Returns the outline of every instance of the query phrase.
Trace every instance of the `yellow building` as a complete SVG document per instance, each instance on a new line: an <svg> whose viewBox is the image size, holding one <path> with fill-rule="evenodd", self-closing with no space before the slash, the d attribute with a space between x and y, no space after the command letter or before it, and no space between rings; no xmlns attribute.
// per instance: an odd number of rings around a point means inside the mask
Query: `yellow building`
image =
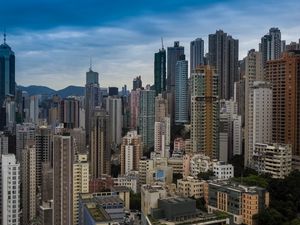
<svg viewBox="0 0 300 225"><path fill-rule="evenodd" d="M73 165L73 224L78 224L78 219L79 211L78 213L79 203L79 194L82 193L88 193L89 191L89 167L88 158L87 154L79 154L74 157L76 157L75 162Z"/></svg>

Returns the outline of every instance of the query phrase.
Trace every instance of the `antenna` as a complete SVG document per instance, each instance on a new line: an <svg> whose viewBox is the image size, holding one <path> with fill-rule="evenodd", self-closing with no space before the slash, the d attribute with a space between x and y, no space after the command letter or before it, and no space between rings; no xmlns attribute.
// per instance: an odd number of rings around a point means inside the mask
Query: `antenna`
<svg viewBox="0 0 300 225"><path fill-rule="evenodd" d="M90 55L90 67L89 69L91 72L92 68L92 57Z"/></svg>
<svg viewBox="0 0 300 225"><path fill-rule="evenodd" d="M164 37L161 37L162 49L164 49L163 38Z"/></svg>
<svg viewBox="0 0 300 225"><path fill-rule="evenodd" d="M4 26L4 31L3 35L4 39L4 44L6 44L6 28Z"/></svg>

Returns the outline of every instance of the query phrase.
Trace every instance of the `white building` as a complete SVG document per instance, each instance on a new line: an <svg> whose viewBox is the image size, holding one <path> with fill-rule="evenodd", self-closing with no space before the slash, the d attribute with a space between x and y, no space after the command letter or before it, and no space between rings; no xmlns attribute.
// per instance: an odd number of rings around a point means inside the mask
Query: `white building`
<svg viewBox="0 0 300 225"><path fill-rule="evenodd" d="M225 164L227 163L221 161L213 163L213 170L214 176L218 179L222 180L226 180L234 177L234 169L233 165L229 164Z"/></svg>
<svg viewBox="0 0 300 225"><path fill-rule="evenodd" d="M16 162L15 155L11 154L2 155L1 160L1 196L0 201L1 205L0 216L2 225L20 225L20 175L19 177L20 169L20 164Z"/></svg>
<svg viewBox="0 0 300 225"><path fill-rule="evenodd" d="M253 149L255 148L255 144L258 143L270 143L272 140L272 90L270 84L266 82L259 81L255 81L253 85L253 131L252 129L253 136L253 140L252 145Z"/></svg>
<svg viewBox="0 0 300 225"><path fill-rule="evenodd" d="M256 143L254 153L253 160L254 168L260 173L266 173L271 174L273 178L278 178L282 179L289 174L292 170L292 149L291 145L272 143L274 144L266 144Z"/></svg>
<svg viewBox="0 0 300 225"><path fill-rule="evenodd" d="M197 177L198 174L202 172L206 172L211 169L212 163L209 157L201 154L194 154L190 159L190 165L189 163L190 169L190 175L194 177Z"/></svg>
<svg viewBox="0 0 300 225"><path fill-rule="evenodd" d="M119 176L118 178L113 178L114 184L114 186L124 186L129 188L135 193L139 192L138 191L139 186L138 185L138 172L136 171L131 171L131 172L123 176Z"/></svg>
<svg viewBox="0 0 300 225"><path fill-rule="evenodd" d="M158 122L155 122L154 133L154 151L159 154L160 154L161 157L169 157L170 139L170 118L168 117L164 117L162 121Z"/></svg>
<svg viewBox="0 0 300 225"><path fill-rule="evenodd" d="M233 155L241 155L242 153L242 117L239 115L234 114L233 117L232 125L233 139L232 145Z"/></svg>

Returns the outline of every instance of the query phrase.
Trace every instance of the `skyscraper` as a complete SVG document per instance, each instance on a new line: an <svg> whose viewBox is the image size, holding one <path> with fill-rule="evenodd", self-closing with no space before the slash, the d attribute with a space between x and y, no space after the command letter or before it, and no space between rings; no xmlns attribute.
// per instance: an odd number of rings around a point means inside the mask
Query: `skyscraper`
<svg viewBox="0 0 300 225"><path fill-rule="evenodd" d="M79 126L79 101L74 98L65 98L67 99L63 99L60 104L60 122L63 123L65 128L71 128L69 129L78 128Z"/></svg>
<svg viewBox="0 0 300 225"><path fill-rule="evenodd" d="M15 95L15 57L14 53L11 48L6 42L6 34L4 34L4 40L3 44L0 45L0 130L2 130L6 124L6 113L4 109L2 107L5 100L6 96L10 96L14 97Z"/></svg>
<svg viewBox="0 0 300 225"><path fill-rule="evenodd" d="M131 129L135 129L135 131L138 127L139 120L140 104L140 95L141 89L137 88L139 89L133 90L131 91L130 98L130 125Z"/></svg>
<svg viewBox="0 0 300 225"><path fill-rule="evenodd" d="M154 56L154 83L156 94L157 96L160 92L161 93L166 90L166 52L163 46L162 45L162 49L159 49L159 52L155 53Z"/></svg>
<svg viewBox="0 0 300 225"><path fill-rule="evenodd" d="M110 141L109 120L109 116L104 109L97 109L94 114L92 121L91 144L91 152L90 158L91 168L91 174L93 178L99 178L101 175L106 174L110 175L111 163L110 164L111 148Z"/></svg>
<svg viewBox="0 0 300 225"><path fill-rule="evenodd" d="M88 72L86 74L85 97L85 118L86 138L86 144L90 146L90 140L91 124L91 120L95 107L100 105L100 97L99 78L99 74L96 72L92 71L91 67Z"/></svg>
<svg viewBox="0 0 300 225"><path fill-rule="evenodd" d="M142 138L140 134L139 136L136 131L131 131L127 133L127 135L122 138L121 153L120 157L121 159L121 175L123 175L131 171L138 171L139 167L139 161L142 156L143 148Z"/></svg>
<svg viewBox="0 0 300 225"><path fill-rule="evenodd" d="M198 67L198 66L203 65L204 65L204 41L200 38L198 38L193 41L191 41L190 46L190 73Z"/></svg>
<svg viewBox="0 0 300 225"><path fill-rule="evenodd" d="M245 164L245 166L250 166L251 158L252 160L253 148L253 112L253 86L255 81L263 80L263 73L262 56L261 52L257 52L253 49L248 52L247 58L246 56L245 61L245 155L244 153L245 159L244 158Z"/></svg>
<svg viewBox="0 0 300 225"><path fill-rule="evenodd" d="M238 66L238 52L239 44L238 40L233 38L226 33L221 30L217 30L215 34L209 34L209 65L214 66L216 69L219 76L220 83L219 92L220 99L224 99L229 100L234 94L234 82L239 81Z"/></svg>
<svg viewBox="0 0 300 225"><path fill-rule="evenodd" d="M266 62L270 60L278 59L280 58L281 50L281 33L279 29L277 28L270 28L269 33L265 35L261 38L260 49L261 54L262 52L262 62L264 66Z"/></svg>
<svg viewBox="0 0 300 225"><path fill-rule="evenodd" d="M133 89L131 89L135 91L137 89L141 89L142 87L142 81L141 76L137 76L137 77L133 79Z"/></svg>
<svg viewBox="0 0 300 225"><path fill-rule="evenodd" d="M219 154L218 128L219 110L218 82L218 75L213 67L209 66L202 66L191 73L192 86L191 111L191 136L192 148L193 152L198 153L204 154L212 159L218 158Z"/></svg>
<svg viewBox="0 0 300 225"><path fill-rule="evenodd" d="M144 146L144 150L148 150L152 148L154 145L154 132L155 112L155 92L154 90L150 90L150 86L148 86L145 90L141 90L140 95L140 103L139 124L139 133L142 137L142 139Z"/></svg>
<svg viewBox="0 0 300 225"><path fill-rule="evenodd" d="M16 160L15 155L11 154L6 155L2 155L1 158L1 187L1 193L0 204L1 208L0 213L1 224L6 225L19 225L20 223L20 168L20 164Z"/></svg>
<svg viewBox="0 0 300 225"><path fill-rule="evenodd" d="M43 163L52 162L52 150L51 141L52 137L50 128L49 128L45 126L40 126L36 131L35 138L36 158L36 177L37 187L41 187L42 183L43 176L42 175L42 165Z"/></svg>
<svg viewBox="0 0 300 225"><path fill-rule="evenodd" d="M123 123L122 108L122 101L120 97L114 96L109 96L107 99L106 107L106 111L108 112L110 118L109 122L110 126L109 128L110 132L109 137L110 135L110 143L115 146L121 144L122 132Z"/></svg>
<svg viewBox="0 0 300 225"><path fill-rule="evenodd" d="M22 224L29 224L32 220L36 218L37 203L37 199L36 166L36 150L35 145L27 145L22 151L21 175L22 185Z"/></svg>
<svg viewBox="0 0 300 225"><path fill-rule="evenodd" d="M299 90L300 84L300 51L294 50L283 54L281 58L275 60L267 61L265 67L265 79L271 83L273 92L273 100L272 119L273 123L272 132L272 141L276 143L292 144L293 162L295 167L300 169L300 103L299 105L300 94Z"/></svg>
<svg viewBox="0 0 300 225"><path fill-rule="evenodd" d="M89 167L88 158L87 154L76 154L75 157L73 165L73 225L74 225L78 224L79 220L79 194L82 193L88 193L89 191Z"/></svg>
<svg viewBox="0 0 300 225"><path fill-rule="evenodd" d="M74 141L72 137L67 134L61 135L54 135L53 140L53 204L54 202L53 211L53 220L55 225L73 225L73 165L75 149L74 148Z"/></svg>
<svg viewBox="0 0 300 225"><path fill-rule="evenodd" d="M175 77L175 124L183 124L188 122L188 70L188 61L186 60L184 55L182 55L176 64Z"/></svg>
<svg viewBox="0 0 300 225"><path fill-rule="evenodd" d="M170 111L171 121L172 125L174 123L175 111L175 84L176 68L176 64L178 60L180 60L181 55L184 55L184 47L179 45L179 41L175 41L173 47L168 47L167 50L167 90L169 94L169 107Z"/></svg>

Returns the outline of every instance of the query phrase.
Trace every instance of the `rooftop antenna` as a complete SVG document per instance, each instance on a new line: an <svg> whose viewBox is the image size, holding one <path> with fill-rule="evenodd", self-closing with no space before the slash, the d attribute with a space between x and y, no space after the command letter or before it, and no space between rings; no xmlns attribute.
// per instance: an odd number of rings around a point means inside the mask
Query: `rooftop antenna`
<svg viewBox="0 0 300 225"><path fill-rule="evenodd" d="M90 67L89 69L91 72L92 68L92 57L90 57Z"/></svg>
<svg viewBox="0 0 300 225"><path fill-rule="evenodd" d="M163 38L164 37L161 37L162 49L164 49Z"/></svg>
<svg viewBox="0 0 300 225"><path fill-rule="evenodd" d="M4 28L4 35L3 33L4 39L4 44L6 44L6 28Z"/></svg>

